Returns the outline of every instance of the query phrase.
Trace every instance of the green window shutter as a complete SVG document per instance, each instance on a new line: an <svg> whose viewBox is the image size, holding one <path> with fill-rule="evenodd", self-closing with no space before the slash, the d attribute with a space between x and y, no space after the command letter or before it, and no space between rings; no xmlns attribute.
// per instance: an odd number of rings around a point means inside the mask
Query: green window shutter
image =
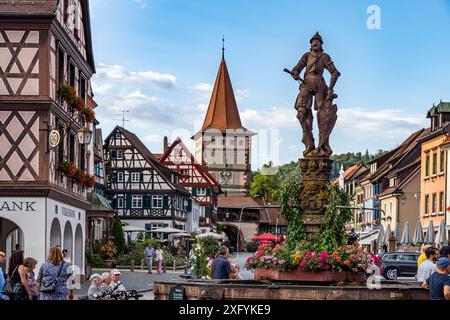
<svg viewBox="0 0 450 320"><path fill-rule="evenodd" d="M113 199L112 200L112 206L113 208L117 208L117 198Z"/></svg>
<svg viewBox="0 0 450 320"><path fill-rule="evenodd" d="M143 182L144 180L144 175L141 171L140 176L140 182Z"/></svg>
<svg viewBox="0 0 450 320"><path fill-rule="evenodd" d="M113 172L112 175L112 182L115 182L113 183L117 182L117 172Z"/></svg>
<svg viewBox="0 0 450 320"><path fill-rule="evenodd" d="M130 209L132 206L132 196L131 194L127 194L126 197L126 208Z"/></svg>
<svg viewBox="0 0 450 320"><path fill-rule="evenodd" d="M169 207L169 197L166 195L164 195L163 198L163 208L166 209Z"/></svg>
<svg viewBox="0 0 450 320"><path fill-rule="evenodd" d="M198 188L194 187L192 189L192 195L195 196L197 195L197 189Z"/></svg>
<svg viewBox="0 0 450 320"><path fill-rule="evenodd" d="M211 196L211 188L206 188L206 194L207 196Z"/></svg>
<svg viewBox="0 0 450 320"><path fill-rule="evenodd" d="M211 207L205 207L205 217L210 217L211 211Z"/></svg>
<svg viewBox="0 0 450 320"><path fill-rule="evenodd" d="M111 157L112 159L116 159L117 155L117 154L116 150L111 150Z"/></svg>
<svg viewBox="0 0 450 320"><path fill-rule="evenodd" d="M148 195L143 195L142 204L143 202L143 208L146 209L148 208Z"/></svg>
<svg viewBox="0 0 450 320"><path fill-rule="evenodd" d="M192 211L192 199L188 199L187 201L188 201L187 211L190 212Z"/></svg>

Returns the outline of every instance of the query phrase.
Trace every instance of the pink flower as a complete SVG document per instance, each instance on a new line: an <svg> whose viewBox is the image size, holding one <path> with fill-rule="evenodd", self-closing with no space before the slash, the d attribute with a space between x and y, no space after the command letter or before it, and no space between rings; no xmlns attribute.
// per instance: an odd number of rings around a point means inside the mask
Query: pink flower
<svg viewBox="0 0 450 320"><path fill-rule="evenodd" d="M305 267L307 265L307 261L306 260L302 260L301 264L300 262L300 267Z"/></svg>
<svg viewBox="0 0 450 320"><path fill-rule="evenodd" d="M345 260L343 264L347 266L351 265L350 261L346 260Z"/></svg>
<svg viewBox="0 0 450 320"><path fill-rule="evenodd" d="M355 260L356 257L355 254L352 254L348 257L352 260Z"/></svg>
<svg viewBox="0 0 450 320"><path fill-rule="evenodd" d="M314 252L308 251L306 255L307 260L308 259L312 259L314 256Z"/></svg>
<svg viewBox="0 0 450 320"><path fill-rule="evenodd" d="M327 251L323 251L325 252L320 253L320 257L323 259L328 259L329 257L329 253Z"/></svg>

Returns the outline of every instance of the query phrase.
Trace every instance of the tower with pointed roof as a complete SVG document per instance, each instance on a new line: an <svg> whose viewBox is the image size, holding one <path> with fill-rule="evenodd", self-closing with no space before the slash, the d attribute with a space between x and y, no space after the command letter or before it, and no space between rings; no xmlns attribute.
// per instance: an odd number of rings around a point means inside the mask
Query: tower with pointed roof
<svg viewBox="0 0 450 320"><path fill-rule="evenodd" d="M223 192L224 196L247 196L250 190L251 176L251 138L256 134L249 130L242 125L224 54L224 48L222 48L222 58L206 115L201 129L193 138L196 143L196 159L207 168L208 172L212 174L219 183Z"/></svg>

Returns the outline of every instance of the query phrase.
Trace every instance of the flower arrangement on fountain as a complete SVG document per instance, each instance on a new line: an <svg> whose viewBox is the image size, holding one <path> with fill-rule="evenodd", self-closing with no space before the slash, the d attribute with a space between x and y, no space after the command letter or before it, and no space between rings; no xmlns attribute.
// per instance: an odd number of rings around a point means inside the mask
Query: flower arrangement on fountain
<svg viewBox="0 0 450 320"><path fill-rule="evenodd" d="M345 226L352 217L351 210L337 208L344 208L349 206L348 194L330 184L328 191L328 204L319 233L313 234L306 233L302 218L301 208L298 197L300 184L290 182L283 186L281 194L281 211L288 223L287 241L281 245L261 245L255 254L246 261L246 269L255 270L255 278L260 279L291 280L320 281L365 281L366 271L380 265L379 259L361 248L353 245L347 245L347 236L345 232Z"/></svg>
<svg viewBox="0 0 450 320"><path fill-rule="evenodd" d="M261 268L272 269L279 271L288 271L296 269L307 272L318 272L333 271L340 272L345 271L357 273L366 271L372 265L380 265L380 258L369 253L364 252L362 248L352 245L347 245L341 246L332 251L315 251L299 248L292 251L277 244L276 246L268 245L263 245L259 246L257 252L246 260L246 268L249 270Z"/></svg>

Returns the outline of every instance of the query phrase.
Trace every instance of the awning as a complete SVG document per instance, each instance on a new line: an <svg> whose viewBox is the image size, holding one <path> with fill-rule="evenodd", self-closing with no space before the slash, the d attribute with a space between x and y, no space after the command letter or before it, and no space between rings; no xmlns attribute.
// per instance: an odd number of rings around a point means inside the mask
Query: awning
<svg viewBox="0 0 450 320"><path fill-rule="evenodd" d="M91 192L88 196L88 201L90 202L90 206L89 211L95 211L112 212L114 211L110 205L108 200L106 198L99 194L95 192Z"/></svg>
<svg viewBox="0 0 450 320"><path fill-rule="evenodd" d="M366 238L363 239L359 241L359 244L362 245L370 245L372 242L377 240L379 232L378 231L374 233Z"/></svg>
<svg viewBox="0 0 450 320"><path fill-rule="evenodd" d="M146 232L146 230L138 227L130 226L123 226L122 228L124 232L130 233L135 232Z"/></svg>

